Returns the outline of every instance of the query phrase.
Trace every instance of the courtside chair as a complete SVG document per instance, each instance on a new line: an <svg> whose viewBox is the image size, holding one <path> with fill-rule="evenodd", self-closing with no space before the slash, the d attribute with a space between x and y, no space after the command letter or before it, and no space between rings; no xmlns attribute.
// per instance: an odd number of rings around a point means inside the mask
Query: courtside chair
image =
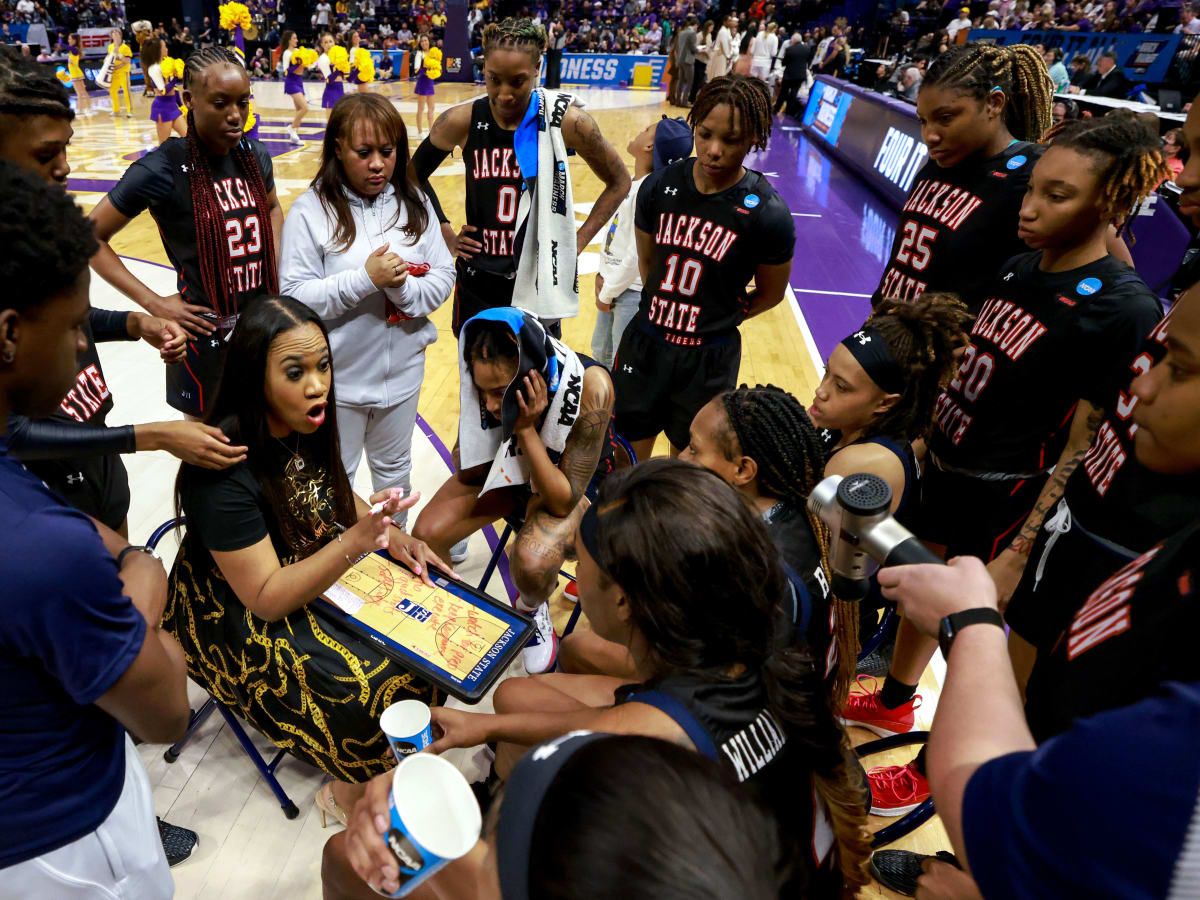
<svg viewBox="0 0 1200 900"><path fill-rule="evenodd" d="M187 730L182 738L164 752L163 757L167 763L174 763L193 734L211 715L214 710L219 711L244 751L276 798L286 818L290 820L298 817L299 809L290 798L274 774L287 752L281 748L269 763L264 759L247 734L237 715L210 695L207 701L197 710L191 713ZM185 528L186 518L178 517L165 522L154 531L145 546L154 549L168 533Z"/></svg>

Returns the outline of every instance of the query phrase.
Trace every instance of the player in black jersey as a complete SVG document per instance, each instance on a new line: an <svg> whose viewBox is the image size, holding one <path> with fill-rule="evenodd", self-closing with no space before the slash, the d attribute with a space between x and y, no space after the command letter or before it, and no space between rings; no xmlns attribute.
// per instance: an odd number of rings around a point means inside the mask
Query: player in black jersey
<svg viewBox="0 0 1200 900"><path fill-rule="evenodd" d="M789 614L795 625L797 646L806 648L822 670L835 696L843 694L849 680L849 667L838 667L839 660L854 660L857 648L834 642L835 633L840 638L842 620L834 617L830 599L827 531L806 508L808 496L821 478L825 454L820 437L797 398L774 386L741 387L715 397L699 411L691 424L688 443L678 458L713 471L739 492L763 520L796 589L798 602ZM563 640L560 667L564 672L639 678L628 652L621 644L604 640L592 631L578 630Z"/></svg>
<svg viewBox="0 0 1200 900"><path fill-rule="evenodd" d="M646 681L631 687L625 679L561 674L509 680L497 690L495 716L436 707L432 712L438 735L431 752L497 740L496 772L504 778L527 747L577 729L647 735L682 744L720 760L726 770L774 812L795 869L780 897L835 897L862 884L866 841L861 783L812 658L783 638L792 631L780 608L789 590L786 575L760 516L715 474L677 460L657 459L610 475L582 520L576 535L580 604L597 634L628 647Z"/></svg>
<svg viewBox="0 0 1200 900"><path fill-rule="evenodd" d="M509 18L498 24L488 24L483 33L484 76L487 96L472 103L456 106L442 113L412 157L412 170L437 209L449 249L458 256L453 329L456 336L465 321L485 309L511 305L518 257L515 252L518 206L525 183L514 149L514 134L526 113L535 87L546 39L544 28L534 20ZM614 148L605 140L594 120L577 106L569 106L562 120L562 135L567 149L577 151L604 187L576 236L576 254L580 253L611 218L629 190L631 176ZM462 147L466 183L465 224L456 235L428 182L429 178L455 147Z"/></svg>
<svg viewBox="0 0 1200 900"><path fill-rule="evenodd" d="M635 227L643 289L640 308L623 335L614 364L617 428L633 445L639 459L649 458L658 433L665 432L675 454L687 444L689 427L697 412L713 397L735 386L741 360L740 323L772 308L783 299L791 269L796 232L788 207L763 175L742 166L748 151L767 147L772 120L770 91L760 79L726 75L704 85L687 117L694 130L697 155L654 172L643 181L636 202ZM752 278L755 290L745 291Z"/></svg>
<svg viewBox="0 0 1200 900"><path fill-rule="evenodd" d="M917 174L902 209L890 260L871 299L874 306L883 298L913 300L926 290L955 292L972 307L977 303L977 292L1005 261L1026 248L1017 236L1017 217L1032 169L1043 149L1036 143L1050 126L1053 87L1040 53L1032 46L975 44L953 48L935 59L921 85L916 109L930 159Z"/></svg>
<svg viewBox="0 0 1200 900"><path fill-rule="evenodd" d="M1103 580L1162 539L1200 517L1200 475L1193 471L1179 472L1144 465L1134 450L1139 430L1134 414L1140 402L1132 385L1168 353L1168 328L1181 314L1193 323L1200 314L1200 287L1193 287L1178 300L1169 315L1154 328L1127 374L1126 383L1105 410L1096 435L1077 469L1067 480L1061 501L1034 541L1023 576L1004 615L1010 626L1010 648L1019 684L1024 685L1036 653L1048 651L1085 600ZM1175 364L1182 380L1187 368Z"/></svg>
<svg viewBox="0 0 1200 900"><path fill-rule="evenodd" d="M211 465L237 463L244 448L229 447L220 431L198 423L166 422L104 427L114 403L95 344L106 341L143 339L160 351L165 362L181 356L184 334L176 324L149 315L92 308L82 330L86 347L78 354L76 380L51 418L34 420L13 415L7 423L8 450L72 505L125 536L130 495L127 474L119 455L140 450L164 449L189 462ZM5 52L0 59L0 156L54 183L65 185L70 169L66 151L73 132L71 123L74 116L66 92L49 69Z"/></svg>
<svg viewBox="0 0 1200 900"><path fill-rule="evenodd" d="M963 304L952 295L928 291L914 301L883 300L864 324L832 351L809 413L828 438L830 452L824 475L874 474L887 481L892 491L892 511L899 521L909 525L919 509L920 471L913 444L927 437L937 396L954 371L957 353L966 343L964 328L970 318ZM842 651L849 663L856 659L861 645L877 632L883 603L873 578L870 591L861 601L837 604L838 620L847 645ZM853 693L846 697L842 721L890 734L897 730L896 719L905 731L913 727L914 698L907 698L888 714L891 721L881 730L872 719L871 694ZM889 814L895 805L908 806L887 792L879 791L871 796L875 814ZM856 622L857 633L849 633Z"/></svg>
<svg viewBox="0 0 1200 900"><path fill-rule="evenodd" d="M1068 477L1077 468L1149 330L1161 316L1160 303L1138 276L1106 251L1108 228L1123 225L1133 209L1164 179L1166 170L1157 137L1133 116L1116 115L1068 124L1055 138L1036 166L1020 216L1022 239L1036 251L1011 259L987 288L960 369L936 401L917 535L944 548L947 558L967 554L985 559L1004 605L1019 580L1032 543L1047 513L1057 505ZM918 680L937 644L914 633L894 659L883 691L870 695L875 721L888 721L894 706L912 698ZM899 767L913 776L914 796L927 795L927 783L908 767Z"/></svg>
<svg viewBox="0 0 1200 900"><path fill-rule="evenodd" d="M224 48L210 47L193 53L186 61L183 98L189 109L187 138L173 138L132 165L120 182L91 212L102 247L92 265L105 280L153 314L176 321L190 333L185 361L167 368L167 403L190 416L200 418L215 397L228 339L241 309L249 300L278 290L277 251L283 216L276 194L269 154L259 142L242 136L250 101L250 80L237 58ZM158 227L165 249L178 274L179 293L160 297L130 273L108 243L129 221L148 208Z"/></svg>

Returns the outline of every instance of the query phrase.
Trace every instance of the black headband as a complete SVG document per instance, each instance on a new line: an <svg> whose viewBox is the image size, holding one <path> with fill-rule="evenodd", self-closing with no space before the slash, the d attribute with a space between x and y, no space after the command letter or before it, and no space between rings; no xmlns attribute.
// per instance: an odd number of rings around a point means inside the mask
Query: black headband
<svg viewBox="0 0 1200 900"><path fill-rule="evenodd" d="M860 364L866 373L877 386L889 394L903 394L906 383L906 373L893 356L883 336L874 326L865 325L861 330L847 337L841 342Z"/></svg>
<svg viewBox="0 0 1200 900"><path fill-rule="evenodd" d="M575 731L534 748L524 755L512 771L505 788L496 829L496 845L499 880L503 900L529 900L529 869L534 829L541 804L563 766L575 752L596 740L613 737L609 734Z"/></svg>
<svg viewBox="0 0 1200 900"><path fill-rule="evenodd" d="M602 561L601 552L599 548L599 514L596 503L591 503L581 519L579 529L580 538L585 548L602 572L606 572L606 567Z"/></svg>

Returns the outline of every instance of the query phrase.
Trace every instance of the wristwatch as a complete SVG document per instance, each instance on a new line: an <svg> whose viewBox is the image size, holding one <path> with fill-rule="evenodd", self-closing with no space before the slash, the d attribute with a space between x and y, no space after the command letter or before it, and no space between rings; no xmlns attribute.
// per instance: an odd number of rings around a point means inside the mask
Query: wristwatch
<svg viewBox="0 0 1200 900"><path fill-rule="evenodd" d="M944 617L941 621L939 629L939 644L943 657L948 660L950 649L955 638L962 629L969 626L979 624L988 624L1004 628L1004 619L997 610L992 608L980 607L966 610Z"/></svg>
<svg viewBox="0 0 1200 900"><path fill-rule="evenodd" d="M142 545L135 545L131 544L121 550L116 560L119 570L121 569L127 556L133 552L138 552L143 553L156 560L162 561L160 555L152 548Z"/></svg>

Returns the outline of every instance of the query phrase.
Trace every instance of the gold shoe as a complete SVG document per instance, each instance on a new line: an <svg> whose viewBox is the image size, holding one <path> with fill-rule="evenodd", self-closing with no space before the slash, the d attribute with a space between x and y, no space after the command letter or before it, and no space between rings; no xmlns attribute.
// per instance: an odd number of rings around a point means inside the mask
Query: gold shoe
<svg viewBox="0 0 1200 900"><path fill-rule="evenodd" d="M329 818L335 820L345 828L347 821L347 813L337 804L333 794L333 781L325 783L315 796L316 805L321 814L322 828L327 827Z"/></svg>

